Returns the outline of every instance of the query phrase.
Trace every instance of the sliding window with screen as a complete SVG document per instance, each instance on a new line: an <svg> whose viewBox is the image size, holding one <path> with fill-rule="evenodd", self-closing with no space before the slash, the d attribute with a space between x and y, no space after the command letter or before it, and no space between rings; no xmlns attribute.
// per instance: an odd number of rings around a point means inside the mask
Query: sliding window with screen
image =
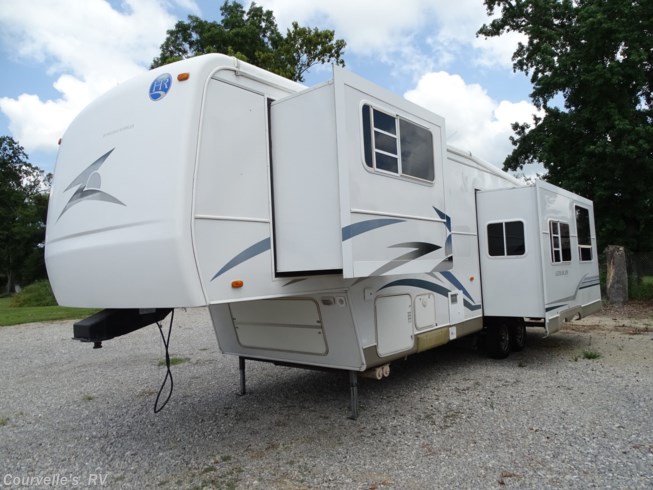
<svg viewBox="0 0 653 490"><path fill-rule="evenodd" d="M362 118L364 154L365 163L369 168L379 172L432 183L435 177L433 137L431 131L424 127L397 115L385 112L366 104L362 106Z"/></svg>

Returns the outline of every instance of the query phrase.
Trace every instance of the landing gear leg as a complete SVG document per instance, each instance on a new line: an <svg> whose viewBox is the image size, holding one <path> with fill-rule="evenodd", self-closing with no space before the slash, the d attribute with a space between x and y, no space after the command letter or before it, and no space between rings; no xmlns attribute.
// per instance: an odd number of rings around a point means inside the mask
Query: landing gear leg
<svg viewBox="0 0 653 490"><path fill-rule="evenodd" d="M349 371L350 391L350 404L351 412L350 419L355 420L358 418L358 373L355 371Z"/></svg>
<svg viewBox="0 0 653 490"><path fill-rule="evenodd" d="M246 379L245 362L245 358L241 357L239 357L239 361L240 383L240 390L239 395L242 395L241 396L246 394Z"/></svg>

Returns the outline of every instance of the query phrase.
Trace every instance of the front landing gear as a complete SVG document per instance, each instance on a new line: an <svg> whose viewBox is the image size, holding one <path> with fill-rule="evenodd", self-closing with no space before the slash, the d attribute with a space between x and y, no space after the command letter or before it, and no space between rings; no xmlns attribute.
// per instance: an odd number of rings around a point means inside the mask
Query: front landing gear
<svg viewBox="0 0 653 490"><path fill-rule="evenodd" d="M353 420L357 420L359 413L358 390L358 372L353 370L348 371L349 375L350 395L350 408L351 412L349 418ZM240 383L238 395L242 396L246 394L246 358L239 355L238 359L240 379ZM383 373L387 372L389 376L389 366L381 368ZM281 365L289 365L287 364L278 364Z"/></svg>
<svg viewBox="0 0 653 490"><path fill-rule="evenodd" d="M355 420L358 418L358 373L355 371L349 371L350 391L350 404L351 412L350 419Z"/></svg>

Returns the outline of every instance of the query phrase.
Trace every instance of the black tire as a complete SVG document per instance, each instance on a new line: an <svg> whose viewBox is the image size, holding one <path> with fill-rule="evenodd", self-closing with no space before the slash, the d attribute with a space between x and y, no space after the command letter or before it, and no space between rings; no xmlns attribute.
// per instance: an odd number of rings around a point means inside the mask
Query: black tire
<svg viewBox="0 0 653 490"><path fill-rule="evenodd" d="M517 352L521 351L525 348L526 344L526 326L521 322L513 324L510 328L510 337L511 349L513 352Z"/></svg>
<svg viewBox="0 0 653 490"><path fill-rule="evenodd" d="M511 338L509 326L505 323L501 322L488 326L485 342L488 356L495 359L504 359L509 355L511 348Z"/></svg>

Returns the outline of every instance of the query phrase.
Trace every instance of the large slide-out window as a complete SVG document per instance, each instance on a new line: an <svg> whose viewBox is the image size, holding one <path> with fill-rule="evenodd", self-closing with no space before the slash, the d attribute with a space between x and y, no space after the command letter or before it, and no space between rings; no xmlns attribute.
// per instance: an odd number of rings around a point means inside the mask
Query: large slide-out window
<svg viewBox="0 0 653 490"><path fill-rule="evenodd" d="M552 263L568 262L571 261L571 244L570 239L569 226L567 223L556 221L550 221L550 235L551 243Z"/></svg>
<svg viewBox="0 0 653 490"><path fill-rule="evenodd" d="M524 222L520 221L508 221L506 222L491 223L487 225L488 247L488 252L490 256L495 257L520 256L525 254Z"/></svg>
<svg viewBox="0 0 653 490"><path fill-rule="evenodd" d="M590 225L589 210L583 207L575 206L576 223L578 242L578 251L580 262L592 261L592 251L591 238Z"/></svg>
<svg viewBox="0 0 653 490"><path fill-rule="evenodd" d="M431 132L427 129L398 116L381 111L366 104L362 108L364 158L367 166L378 171L391 173L401 176L414 178L430 182L434 182L434 166L433 137Z"/></svg>

